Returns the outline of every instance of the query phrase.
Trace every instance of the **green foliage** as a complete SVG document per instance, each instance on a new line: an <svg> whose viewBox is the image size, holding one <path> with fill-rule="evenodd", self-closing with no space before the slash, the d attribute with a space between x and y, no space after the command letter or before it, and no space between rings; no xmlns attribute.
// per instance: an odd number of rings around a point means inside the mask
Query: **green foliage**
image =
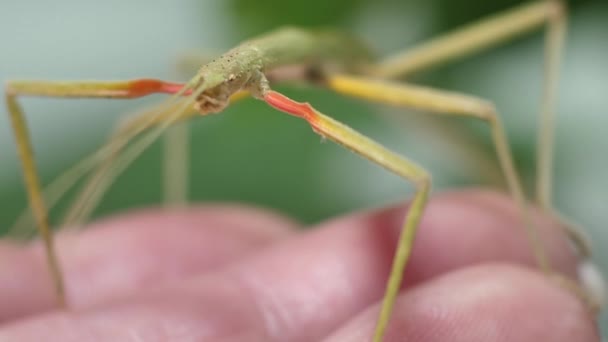
<svg viewBox="0 0 608 342"><path fill-rule="evenodd" d="M242 0L228 0L228 9L238 20L238 25L247 32L262 32L273 29L280 26L291 25L308 27L333 26L353 12L364 0L339 0L331 1L319 0L297 1L261 0L254 1Z"/></svg>

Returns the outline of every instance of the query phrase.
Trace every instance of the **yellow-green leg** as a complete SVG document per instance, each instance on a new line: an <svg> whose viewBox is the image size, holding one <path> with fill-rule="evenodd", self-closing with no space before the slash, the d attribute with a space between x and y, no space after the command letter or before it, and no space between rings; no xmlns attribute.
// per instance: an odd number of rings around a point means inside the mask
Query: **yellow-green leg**
<svg viewBox="0 0 608 342"><path fill-rule="evenodd" d="M100 155L92 173L85 182L76 199L65 215L61 227L67 227L72 226L76 227L84 223L93 211L116 178L146 149L167 129L176 124L185 124L179 121L188 119L197 114L191 106L185 106L178 101L175 105L168 105L161 111L150 110L142 112L121 122L115 131L108 140L96 153ZM180 145L178 151L169 152L182 152ZM173 161L169 155L168 160ZM178 162L186 162L184 159Z"/></svg>
<svg viewBox="0 0 608 342"><path fill-rule="evenodd" d="M468 95L412 85L345 75L334 75L327 78L327 86L331 89L343 94L365 99L371 101L418 109L432 113L463 116L467 116L483 120L489 124L499 162L507 181L511 194L523 215L526 231L538 266L544 273L553 278L557 278L560 283L577 294L593 308L598 305L576 284L564 277L555 273L551 265L537 229L530 220L522 187L513 161L506 134L497 111L490 102ZM388 315L379 317L378 326L378 334L382 337L384 327L388 324ZM387 290L383 302L390 302L395 300L396 293ZM391 273L389 277L389 284L401 280L401 274ZM394 264L403 266L405 261L399 260L404 256L396 254ZM392 271L402 273L404 268L399 268Z"/></svg>
<svg viewBox="0 0 608 342"><path fill-rule="evenodd" d="M540 123L537 150L538 156L536 202L543 208L551 210L551 197L555 95L557 91L559 65L566 26L566 11L563 2L559 0L545 0L527 4L469 25L465 27L389 57L370 67L370 75L381 78L397 78L471 55L535 30L544 25L547 25L545 44L543 95L539 119Z"/></svg>
<svg viewBox="0 0 608 342"><path fill-rule="evenodd" d="M168 128L186 125L184 121L198 114L191 106L185 106L181 103L165 106L164 111L154 111L156 116L151 118L149 111L145 111L134 117L121 123L117 131L101 149L106 151L92 174L87 180L64 219L63 226L72 225L77 225L84 222L97 205L105 193L117 177L154 141ZM187 140L187 136L179 130L186 130L185 126L170 135L179 135L171 143L165 142L165 148L164 169L169 172L164 176L167 204L179 203L179 199L185 199L187 182L180 178L176 179L172 178L178 176L187 177ZM125 150L121 151L126 143L144 130L153 126L158 126L140 137ZM231 95L230 101L236 101L249 97L249 92L241 91ZM176 166L168 165L177 162ZM174 167L176 170L168 170ZM115 152L110 152L113 148Z"/></svg>
<svg viewBox="0 0 608 342"><path fill-rule="evenodd" d="M576 246L581 256L587 257L591 254L589 241L581 230L553 210L552 205L552 175L555 115L554 109L562 47L567 24L566 8L562 0L545 0L527 4L470 25L384 59L369 69L370 76L382 78L397 78L471 55L510 40L546 25L543 88L543 93L539 118L539 130L537 148L536 204L559 218L563 227Z"/></svg>
<svg viewBox="0 0 608 342"><path fill-rule="evenodd" d="M62 307L66 306L65 290L61 268L56 254L53 236L49 223L47 210L42 195L40 183L40 179L38 175L32 146L28 128L22 111L14 96L10 89L6 90L5 98L16 141L19 156L22 165L24 181L28 197L35 219L38 230L43 240L47 261L58 303Z"/></svg>
<svg viewBox="0 0 608 342"><path fill-rule="evenodd" d="M467 95L451 92L442 91L424 87L372 80L364 78L341 75L328 77L328 87L340 93L363 98L367 100L423 110L429 112L472 117L486 121L490 126L498 158L511 193L522 213L525 213L526 228L537 263L544 272L550 273L551 268L537 231L530 223L527 213L524 194L515 168L513 163L509 146L501 121L493 105L486 101ZM380 336L389 318L380 316L378 323L378 328ZM395 293L387 291L384 298L384 302L395 301ZM403 257L396 254L394 264L405 264L398 259ZM391 273L389 279L400 279L401 275ZM392 271L402 273L403 267Z"/></svg>
<svg viewBox="0 0 608 342"><path fill-rule="evenodd" d="M189 127L184 123L178 123L168 129L163 140L164 149L163 154L163 185L164 203L168 206L179 206L187 203L188 195L189 171L188 173L189 155Z"/></svg>
<svg viewBox="0 0 608 342"><path fill-rule="evenodd" d="M552 211L552 192L553 174L552 170L554 153L555 109L561 52L564 43L567 24L565 10L559 1L554 0L550 3L554 5L550 14L550 23L545 35L545 53L543 85L543 92L539 120L539 130L537 148L537 176L536 201L538 205L548 211ZM584 254L589 254L589 247L586 241L577 241L580 251ZM574 239L582 238L579 231L570 229L572 225L566 224L565 227Z"/></svg>
<svg viewBox="0 0 608 342"><path fill-rule="evenodd" d="M113 154L111 150L120 150L132 138L154 125L160 124L171 112L165 110L162 116L154 118L149 111L144 111L133 117L129 117L121 121L104 146L100 148L94 153L88 156L69 168L45 187L43 192L45 201L48 207L51 208L77 183L94 169L100 165L104 159L108 159ZM33 221L30 209L26 208L20 215L7 234L10 238L15 238L19 240L27 240L33 236L36 225ZM191 111L183 116L180 120L186 119L195 113ZM65 221L61 228L66 228Z"/></svg>
<svg viewBox="0 0 608 342"><path fill-rule="evenodd" d="M189 154L190 150L189 146L190 132L189 128L186 123L180 123L175 124L168 129L164 136L163 143L163 158L162 162L163 178L163 200L165 206L178 206L187 204L188 198L189 171L188 166L190 162ZM199 67L208 59L200 57L201 60L197 59L198 56L191 56L188 62L191 69L195 64ZM232 95L230 101L233 102L243 99L249 95L246 91L242 91ZM185 118L191 115L185 114ZM196 115L196 112L191 113Z"/></svg>
<svg viewBox="0 0 608 342"><path fill-rule="evenodd" d="M40 180L35 162L34 154L24 114L17 100L18 96L65 97L132 98L160 92L169 93L176 93L180 91L182 85L154 80L143 79L130 81L106 82L87 81L83 82L56 82L34 81L11 81L7 83L5 91L5 99L12 124L19 157L22 165L24 180L29 202L35 219L38 230L44 242L44 246L50 273L59 304L63 307L66 303L65 292L63 277L57 256L53 240L53 235L48 218L48 212L41 189Z"/></svg>
<svg viewBox="0 0 608 342"><path fill-rule="evenodd" d="M561 54L567 23L565 4L560 0L544 0L522 5L511 10L471 24L410 49L395 54L384 59L369 69L369 75L381 78L397 78L471 55L523 35L546 25L543 88L543 93L539 118L539 130L537 147L536 190L535 200L537 205L560 219L563 227L583 257L587 257L591 254L588 240L581 230L553 210L552 205L552 175L555 116L554 104L556 95Z"/></svg>
<svg viewBox="0 0 608 342"><path fill-rule="evenodd" d="M489 124L494 144L501 168L507 181L508 188L522 213L527 212L525 196L515 167L505 131L498 114L493 104L487 101L471 96L454 92L443 91L425 87L386 81L378 81L366 78L343 75L335 75L328 78L327 84L329 88L340 93L361 98L372 101L411 108L420 109L427 112L472 117L483 120ZM525 218L526 227L535 256L539 266L543 270L549 273L550 265L537 232L526 213Z"/></svg>
<svg viewBox="0 0 608 342"><path fill-rule="evenodd" d="M552 205L552 176L555 115L555 107L561 52L565 38L567 22L567 13L565 3L560 0L546 0L526 4L508 11L474 23L384 59L370 69L370 75L383 78L397 78L473 54L518 37L546 25L544 54L543 91L540 108L537 150L537 157L535 202L540 207L557 218L564 230L576 247L581 257L585 259L591 258L591 249L589 240L582 230L575 224L555 211Z"/></svg>

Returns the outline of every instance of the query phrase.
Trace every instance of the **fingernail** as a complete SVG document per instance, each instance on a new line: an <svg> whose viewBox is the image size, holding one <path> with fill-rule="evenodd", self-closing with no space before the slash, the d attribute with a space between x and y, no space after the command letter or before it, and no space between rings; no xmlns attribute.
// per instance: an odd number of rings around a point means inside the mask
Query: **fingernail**
<svg viewBox="0 0 608 342"><path fill-rule="evenodd" d="M593 302L594 306L600 309L604 307L606 303L606 297L607 293L606 286L606 282L599 268L589 259L585 259L579 263L577 271L579 280L587 294Z"/></svg>

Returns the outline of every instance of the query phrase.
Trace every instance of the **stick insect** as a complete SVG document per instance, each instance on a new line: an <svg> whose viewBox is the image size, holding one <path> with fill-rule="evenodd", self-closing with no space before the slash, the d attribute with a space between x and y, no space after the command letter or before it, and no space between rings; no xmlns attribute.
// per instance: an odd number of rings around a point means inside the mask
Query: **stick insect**
<svg viewBox="0 0 608 342"><path fill-rule="evenodd" d="M411 182L415 187L415 193L402 228L372 341L382 341L412 248L417 228L427 202L431 186L430 176L425 169L406 157L397 154L321 112L308 103L297 102L271 88L277 82L301 81L324 87L339 94L391 105L416 109L429 113L470 117L485 121L490 128L498 159L509 189L522 214L522 224L525 228L538 266L547 275L555 275L538 234L527 214L526 199L516 170L500 116L492 103L475 96L399 82L395 79L465 56L546 26L545 69L540 131L538 145L537 204L551 214L555 214L551 206L551 176L554 106L560 54L564 37L566 16L563 4L557 0L545 0L525 5L466 27L417 47L377 61L365 45L351 36L336 32L309 31L295 28L284 28L245 42L202 66L194 77L184 84L148 79L109 82L99 81L58 82L54 81L11 81L6 84L5 98L15 137L30 206L45 247L48 264L59 303L65 305L63 277L57 258L46 207L88 172L93 171L66 219L67 222L78 222L87 217L115 177L149 145L171 126L197 116L220 112L231 102L250 96L263 101L272 107L307 121L315 133L335 142ZM42 191L24 113L16 99L23 96L126 99L145 96L157 93L174 95L158 106L144 111L120 125L105 145L54 181L46 191ZM589 254L588 245L575 230L567 230L585 257ZM562 283L586 298L584 291L576 284L558 276ZM295 74L281 72L282 67L298 65L301 71Z"/></svg>

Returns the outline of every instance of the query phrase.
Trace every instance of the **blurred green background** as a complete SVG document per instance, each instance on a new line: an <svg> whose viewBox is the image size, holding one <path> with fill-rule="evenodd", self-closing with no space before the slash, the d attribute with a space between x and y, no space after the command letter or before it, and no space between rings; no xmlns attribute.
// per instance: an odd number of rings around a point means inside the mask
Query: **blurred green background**
<svg viewBox="0 0 608 342"><path fill-rule="evenodd" d="M60 0L49 2L22 0L0 4L0 79L122 79L140 77L179 79L175 66L180 55L199 51L213 53L229 48L244 39L282 25L338 27L361 35L381 55L405 48L448 30L515 5L520 1L440 0L414 1L381 0L231 1L183 0L179 1L113 0L100 1ZM223 114L195 120L189 126L192 133L191 197L193 201L238 201L276 209L305 222L314 222L346 211L402 199L411 194L408 184L331 143L323 143L303 122L271 110L259 101L247 100L229 107ZM608 220L608 138L604 135L608 122L608 52L607 35L608 3L604 1L570 1L570 23L559 91L555 194L556 207L585 227L593 237L599 265L608 271L608 237L603 228ZM541 92L542 36L539 32L487 52L413 77L416 82L466 92L495 101L505 120L518 165L530 187L534 172L536 117ZM403 112L337 96L324 90L300 87L281 87L289 95L315 104L318 108L416 160L432 171L436 189L495 181L499 175L494 168L484 168L468 159L459 160L454 141L416 114L396 115ZM100 144L121 115L160 99L156 98L130 101L24 99L41 173L46 183ZM153 146L114 185L95 214L100 216L161 201L160 144ZM10 226L26 204L9 123L4 114L0 119L0 232ZM483 154L492 151L483 125L446 118L441 129L452 126L470 131ZM55 221L66 200L52 216Z"/></svg>

